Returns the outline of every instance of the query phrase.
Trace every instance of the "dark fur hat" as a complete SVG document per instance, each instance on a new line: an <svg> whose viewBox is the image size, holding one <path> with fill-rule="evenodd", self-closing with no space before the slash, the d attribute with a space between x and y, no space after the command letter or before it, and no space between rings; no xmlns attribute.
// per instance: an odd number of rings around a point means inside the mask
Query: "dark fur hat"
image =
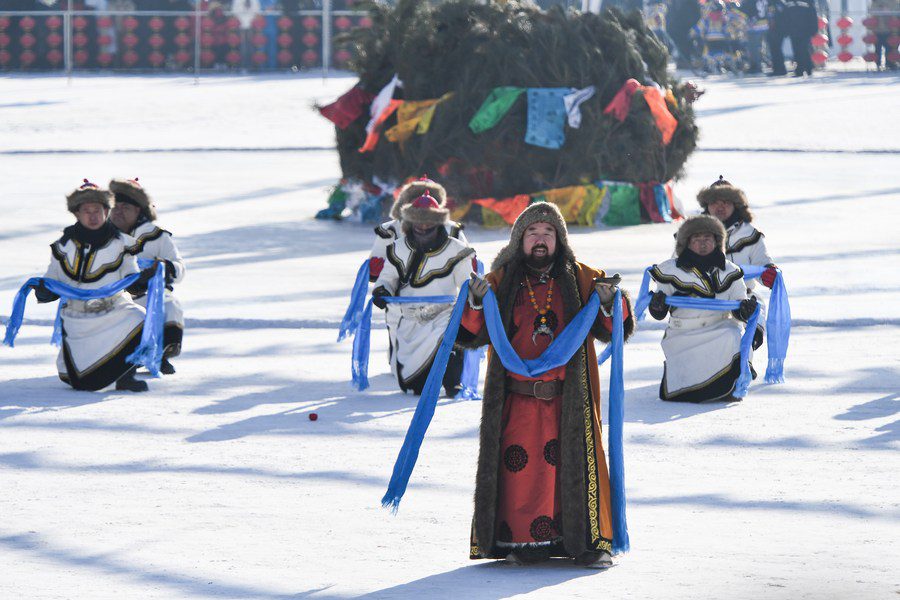
<svg viewBox="0 0 900 600"><path fill-rule="evenodd" d="M541 201L531 204L519 215L512 227L509 244L500 251L491 266L491 270L496 270L510 263L520 255L522 247L522 241L526 228L535 223L541 222L551 224L557 231L557 256L561 253L569 260L575 261L574 254L569 245L565 220L557 206L553 203Z"/></svg>
<svg viewBox="0 0 900 600"><path fill-rule="evenodd" d="M133 179L114 179L109 182L109 190L117 195L121 194L140 208L149 221L155 221L157 217L155 206L144 189L139 183L139 179L136 177Z"/></svg>
<svg viewBox="0 0 900 600"><path fill-rule="evenodd" d="M678 230L676 236L676 243L675 254L679 257L687 247L691 236L700 233L708 233L714 235L720 248L724 253L726 232L722 223L716 218L709 215L699 215L688 218L684 221Z"/></svg>
<svg viewBox="0 0 900 600"><path fill-rule="evenodd" d="M426 192L410 203L402 207L401 211L401 218L404 224L408 224L413 225L417 224L426 225L444 225L449 219L449 210L442 207L438 201Z"/></svg>
<svg viewBox="0 0 900 600"><path fill-rule="evenodd" d="M734 186L720 175L718 180L698 193L697 199L700 205L703 209L704 214L708 214L708 210L709 204L715 201L720 200L732 203L735 207L735 211L741 221L748 222L752 222L753 217L749 207L747 198L743 190Z"/></svg>
<svg viewBox="0 0 900 600"><path fill-rule="evenodd" d="M401 219L401 209L426 193L436 200L441 208L445 208L447 197L446 189L441 185L425 177L423 177L415 181L408 183L402 187L391 209L390 213L391 219Z"/></svg>
<svg viewBox="0 0 900 600"><path fill-rule="evenodd" d="M112 208L115 202L113 193L108 190L102 190L95 184L84 178L84 183L78 188L66 196L67 202L67 207L70 212L75 213L82 204L89 203L97 203L102 205L108 210Z"/></svg>

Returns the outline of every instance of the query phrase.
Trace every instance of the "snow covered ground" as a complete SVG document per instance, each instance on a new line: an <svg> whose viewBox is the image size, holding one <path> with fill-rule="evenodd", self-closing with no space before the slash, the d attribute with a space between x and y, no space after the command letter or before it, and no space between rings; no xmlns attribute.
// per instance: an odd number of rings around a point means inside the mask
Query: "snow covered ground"
<svg viewBox="0 0 900 600"><path fill-rule="evenodd" d="M315 100L329 100L353 84L350 78L249 77L227 78L110 77L0 77L0 315L7 315L15 291L26 277L43 271L50 257L47 246L70 221L63 198L84 176L103 184L111 176L140 176L160 207L162 225L172 230L188 262L188 277L179 289L190 325L176 376L151 381L148 395L73 392L57 380L49 337L52 308L31 303L16 348L0 350L0 598L660 598L897 598L900 551L900 353L900 286L898 221L900 209L900 79L886 75L847 73L804 80L707 80L708 92L697 105L702 138L677 190L688 208L697 190L721 174L745 188L790 289L795 323L783 386L754 385L742 404L695 406L663 403L656 398L662 362L660 325L648 322L626 348L626 458L632 550L603 574L561 562L524 569L466 559L480 407L477 402L442 401L397 518L378 505L417 399L396 391L384 360L385 332L373 333L372 390L359 394L349 387L349 345L334 342L351 281L372 240L368 226L312 221L340 173L329 124L308 109ZM671 254L673 225L572 231L575 252L586 262L623 274L626 288L637 289L642 268ZM508 232L475 229L469 233L481 257L490 261Z"/></svg>

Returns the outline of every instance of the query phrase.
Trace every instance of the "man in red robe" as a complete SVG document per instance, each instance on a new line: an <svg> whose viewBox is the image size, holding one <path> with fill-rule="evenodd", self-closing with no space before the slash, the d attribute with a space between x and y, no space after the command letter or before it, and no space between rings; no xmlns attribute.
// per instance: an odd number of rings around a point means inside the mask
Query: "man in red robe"
<svg viewBox="0 0 900 600"><path fill-rule="evenodd" d="M489 353L484 393L470 558L503 558L514 564L534 562L554 556L566 556L587 567L605 568L611 565L612 535L609 478L601 437L600 388L594 340L611 341L614 286L595 281L606 273L577 262L568 244L566 224L556 205L542 202L530 205L514 223L509 244L498 254L487 277L470 281L469 304L463 317L457 342L466 347L478 347L489 343L481 303L489 285L496 295L505 331L518 355L524 359L537 358L564 329L596 289L602 305L589 335L567 364L533 378L506 371L497 355ZM623 294L624 329L626 340L635 328L629 299Z"/></svg>

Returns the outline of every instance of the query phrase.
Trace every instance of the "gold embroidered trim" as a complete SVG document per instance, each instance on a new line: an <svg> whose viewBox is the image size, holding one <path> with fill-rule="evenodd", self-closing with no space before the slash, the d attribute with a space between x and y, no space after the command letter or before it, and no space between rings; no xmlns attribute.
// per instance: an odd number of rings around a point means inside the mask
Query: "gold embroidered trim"
<svg viewBox="0 0 900 600"><path fill-rule="evenodd" d="M588 477L587 494L589 519L592 543L597 544L600 540L599 506L596 455L594 442L592 414L591 410L590 385L588 378L587 362L583 346L581 350L582 378L581 385L583 392L583 409L585 425L585 436Z"/></svg>
<svg viewBox="0 0 900 600"><path fill-rule="evenodd" d="M729 246L725 252L730 254L738 252L746 247L757 243L764 235L759 231L754 229L754 233L735 242L733 246Z"/></svg>
<svg viewBox="0 0 900 600"><path fill-rule="evenodd" d="M740 353L738 351L732 358L726 366L722 370L715 374L705 381L686 388L679 389L676 395L680 395L689 392L695 391L701 389L710 385L728 373L731 369L735 359L740 357ZM666 381L664 376L663 381L663 392L667 399L672 397L669 392Z"/></svg>

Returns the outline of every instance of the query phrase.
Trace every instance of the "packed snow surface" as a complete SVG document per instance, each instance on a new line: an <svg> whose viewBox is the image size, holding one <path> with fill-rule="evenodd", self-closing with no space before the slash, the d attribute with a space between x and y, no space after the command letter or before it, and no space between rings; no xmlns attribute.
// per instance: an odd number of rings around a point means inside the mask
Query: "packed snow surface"
<svg viewBox="0 0 900 600"><path fill-rule="evenodd" d="M664 403L656 397L662 369L661 325L647 321L626 348L625 453L631 548L608 572L589 571L562 560L524 569L467 559L480 402L441 400L397 517L379 505L417 399L397 391L385 360L386 333L373 332L372 389L359 394L349 384L349 343L336 343L336 329L356 271L373 241L370 225L313 221L340 173L331 126L310 107L332 99L354 84L351 77L208 77L196 85L191 78L82 76L0 77L0 315L6 316L20 283L47 268L50 244L71 221L63 197L85 177L103 185L110 177L139 177L159 205L160 225L172 231L187 261L188 275L178 290L189 322L177 375L151 381L148 394L73 392L55 376L55 348L48 344L53 306L30 304L16 347L0 350L0 598L677 598L894 599L900 591L900 353L900 235L900 79L886 75L847 73L802 80L708 80L697 108L702 139L676 189L686 207L695 212L694 194L721 174L744 189L790 290L794 327L783 386L755 382L743 403L690 405ZM624 287L636 292L643 268L672 254L674 224L601 230L573 228L570 238L580 261L624 275ZM509 231L471 228L467 234L486 263L502 248Z"/></svg>

